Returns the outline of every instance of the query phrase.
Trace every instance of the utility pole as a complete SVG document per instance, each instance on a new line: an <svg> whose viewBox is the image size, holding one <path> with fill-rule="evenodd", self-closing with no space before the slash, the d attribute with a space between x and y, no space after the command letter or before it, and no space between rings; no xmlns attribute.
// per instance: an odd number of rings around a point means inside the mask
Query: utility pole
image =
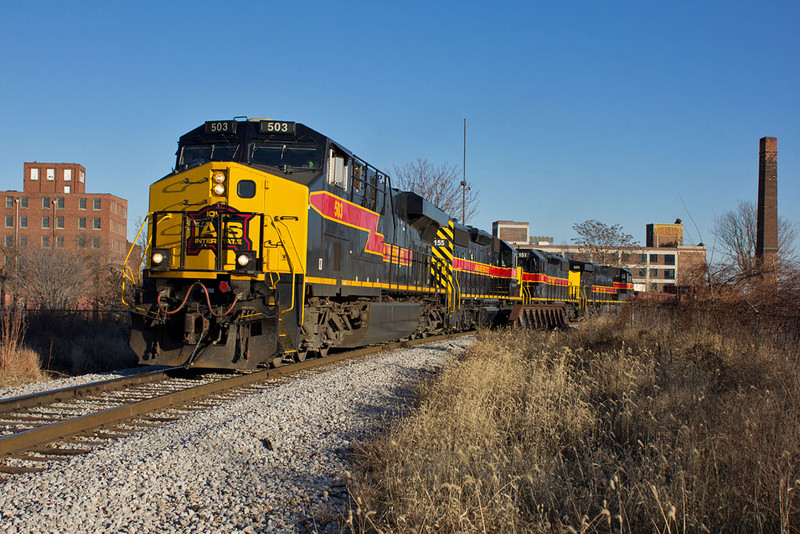
<svg viewBox="0 0 800 534"><path fill-rule="evenodd" d="M14 197L15 211L15 224L14 222L15 230L14 253L15 275L18 271L17 264L18 264L19 248L19 217L20 197Z"/></svg>
<svg viewBox="0 0 800 534"><path fill-rule="evenodd" d="M56 225L56 215L57 201L54 197L51 202L52 202L52 218L51 222L52 236L52 242L50 246L54 249L56 247L55 243L56 237L56 231L55 233Z"/></svg>
<svg viewBox="0 0 800 534"><path fill-rule="evenodd" d="M461 184L462 188L462 214L461 223L466 225L465 216L465 196L467 188L467 184L465 176L466 162L466 118L464 118L463 148L462 178Z"/></svg>

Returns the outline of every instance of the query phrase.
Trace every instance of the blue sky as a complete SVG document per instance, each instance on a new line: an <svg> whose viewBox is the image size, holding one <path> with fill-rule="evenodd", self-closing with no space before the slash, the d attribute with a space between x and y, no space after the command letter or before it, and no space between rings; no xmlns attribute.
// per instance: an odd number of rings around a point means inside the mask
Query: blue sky
<svg viewBox="0 0 800 534"><path fill-rule="evenodd" d="M643 244L646 223L686 221L687 243L712 243L713 216L757 196L758 138L778 137L779 215L800 223L800 5L795 1L762 2L538 1L272 2L193 2L5 2L0 43L2 131L0 135L0 188L21 189L23 161L78 162L87 168L87 190L118 195L129 200L129 234L134 234L133 221L146 214L148 185L171 170L178 136L208 120L247 116L299 121L330 136L384 171L419 158L462 166L463 120L468 119L466 178L480 193L480 213L471 223L489 231L494 219L530 221L532 234L554 236L556 244L571 242L573 224L590 218L620 225Z"/></svg>

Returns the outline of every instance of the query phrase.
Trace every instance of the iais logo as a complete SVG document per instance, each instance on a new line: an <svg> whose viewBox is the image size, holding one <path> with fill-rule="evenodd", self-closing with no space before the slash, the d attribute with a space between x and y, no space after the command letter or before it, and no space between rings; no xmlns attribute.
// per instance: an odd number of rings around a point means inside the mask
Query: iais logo
<svg viewBox="0 0 800 534"><path fill-rule="evenodd" d="M225 250L231 250L236 252L252 250L252 242L249 237L249 225L255 214L242 213L229 206L216 205L207 207L197 212L187 212L187 217L189 221L189 232L186 251L186 255L197 255L203 250L210 250L218 255L220 245Z"/></svg>

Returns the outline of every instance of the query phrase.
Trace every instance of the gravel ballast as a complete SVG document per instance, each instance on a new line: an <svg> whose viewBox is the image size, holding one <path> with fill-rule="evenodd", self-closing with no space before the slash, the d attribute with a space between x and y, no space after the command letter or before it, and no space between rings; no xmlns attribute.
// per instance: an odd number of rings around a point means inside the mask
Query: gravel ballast
<svg viewBox="0 0 800 534"><path fill-rule="evenodd" d="M86 455L61 462L42 473L9 477L0 482L0 533L59 532L340 532L339 520L347 515L345 479L350 468L348 455L354 443L379 430L408 407L412 386L422 377L436 371L472 343L473 336L393 351L366 359L337 365L324 371L285 380L271 388L109 444Z"/></svg>

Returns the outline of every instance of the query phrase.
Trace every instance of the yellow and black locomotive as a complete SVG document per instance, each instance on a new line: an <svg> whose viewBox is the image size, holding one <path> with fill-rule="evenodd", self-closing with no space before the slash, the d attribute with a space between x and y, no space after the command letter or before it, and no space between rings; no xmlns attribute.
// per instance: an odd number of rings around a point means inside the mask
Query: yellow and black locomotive
<svg viewBox="0 0 800 534"><path fill-rule="evenodd" d="M537 324L540 315L554 319L543 323L552 326L564 323L566 310L581 310L590 303L617 303L629 294L630 273L543 255L534 251L519 252L486 232L460 224L416 193L393 190L388 176L329 138L296 122L253 119L208 122L180 137L175 170L150 186L146 260L140 281L128 268L125 279L135 283L130 343L141 363L246 369L303 360L310 354L325 356L330 348L353 347L470 328L503 320Z"/></svg>

